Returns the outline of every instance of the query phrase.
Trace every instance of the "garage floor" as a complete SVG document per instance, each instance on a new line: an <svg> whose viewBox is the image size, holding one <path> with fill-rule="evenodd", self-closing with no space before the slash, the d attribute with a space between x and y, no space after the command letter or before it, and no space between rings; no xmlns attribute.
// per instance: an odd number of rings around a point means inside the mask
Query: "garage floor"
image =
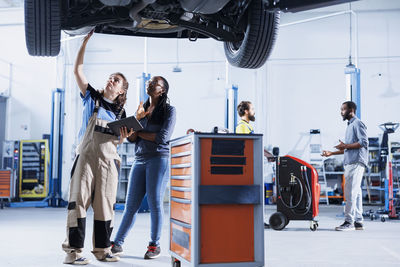
<svg viewBox="0 0 400 267"><path fill-rule="evenodd" d="M379 221L365 221L366 230L362 231L340 232L333 231L334 227L342 223L342 206L322 206L320 209L319 228L316 232L309 231L309 223L304 221L292 222L282 231L265 230L266 255L265 256L266 266L353 266L400 266L400 221L391 221L383 223ZM64 254L60 247L65 235L65 226L66 210L50 208L6 208L0 211L0 266L9 266L22 267L35 266L42 267L69 266L62 264ZM136 224L126 241L124 245L125 254L118 263L105 263L96 261L90 252L91 245L92 219L92 212L89 212L88 219L85 254L91 261L90 266L153 266L157 267L170 266L170 257L168 253L168 230L166 220L163 227L162 246L162 254L160 258L149 261L143 259L149 236L149 214L139 214ZM118 226L121 219L122 212L116 212L116 225ZM275 206L267 206L266 211L269 215L275 210Z"/></svg>

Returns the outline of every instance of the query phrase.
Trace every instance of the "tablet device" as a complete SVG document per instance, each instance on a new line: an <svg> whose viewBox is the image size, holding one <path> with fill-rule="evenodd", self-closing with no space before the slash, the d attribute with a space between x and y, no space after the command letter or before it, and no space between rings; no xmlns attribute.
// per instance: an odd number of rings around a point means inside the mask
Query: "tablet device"
<svg viewBox="0 0 400 267"><path fill-rule="evenodd" d="M120 120L117 120L113 122L108 123L107 125L112 131L115 135L119 136L120 134L120 128L124 126L127 128L128 132L132 129L135 131L138 131L143 129L143 127L140 123L136 118L135 116L131 116Z"/></svg>

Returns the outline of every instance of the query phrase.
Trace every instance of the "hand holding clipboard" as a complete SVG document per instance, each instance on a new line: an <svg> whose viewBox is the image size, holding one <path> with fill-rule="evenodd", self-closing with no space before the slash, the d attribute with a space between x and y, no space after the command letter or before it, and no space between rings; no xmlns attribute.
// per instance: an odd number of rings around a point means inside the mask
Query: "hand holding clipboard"
<svg viewBox="0 0 400 267"><path fill-rule="evenodd" d="M123 132L126 131L128 135L127 129L130 129L130 133L132 131L139 131L143 129L143 127L140 123L136 118L135 116L131 116L126 118L112 122L108 123L107 126L112 130L115 135L120 136L121 134L121 128L125 127L125 129L122 129Z"/></svg>

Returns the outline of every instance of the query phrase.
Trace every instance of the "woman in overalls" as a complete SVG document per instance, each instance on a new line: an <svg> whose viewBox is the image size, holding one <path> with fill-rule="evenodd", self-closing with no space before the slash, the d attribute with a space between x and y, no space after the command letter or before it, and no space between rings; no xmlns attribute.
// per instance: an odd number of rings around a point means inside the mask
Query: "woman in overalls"
<svg viewBox="0 0 400 267"><path fill-rule="evenodd" d="M121 223L113 243L112 252L117 255L122 253L122 245L128 233L132 227L135 221L136 215L143 199L146 193L150 210L151 224L151 237L144 258L149 259L157 258L161 251L159 242L161 234L163 210L163 196L168 179L167 173L169 157L169 141L175 126L176 116L175 108L169 104L168 94L169 86L165 78L158 76L154 76L149 82L147 88L147 93L149 97L145 104L141 103L137 111L136 116L144 128L144 129L128 137L128 141L135 142L135 162L132 167L130 173L126 204Z"/></svg>
<svg viewBox="0 0 400 267"><path fill-rule="evenodd" d="M83 61L86 44L94 32L90 32L84 39L77 56L74 67L74 72L84 105L82 126L79 135L80 144L77 149L77 156L72 168L69 195L67 226L67 236L62 246L63 250L67 253L64 264L86 265L90 262L81 255L84 245L86 217L86 212L91 204L94 212L93 241L93 253L99 261L113 262L118 261L118 257L112 255L111 250L110 236L113 229L114 212L113 208L116 201L116 197L120 159L117 153L117 145L134 132L124 129L120 138L116 137L107 126L108 122L117 120L126 117L123 107L126 101L126 94L128 87L128 83L125 77L120 73L111 74L104 89L100 91L95 90L88 82L83 72Z"/></svg>

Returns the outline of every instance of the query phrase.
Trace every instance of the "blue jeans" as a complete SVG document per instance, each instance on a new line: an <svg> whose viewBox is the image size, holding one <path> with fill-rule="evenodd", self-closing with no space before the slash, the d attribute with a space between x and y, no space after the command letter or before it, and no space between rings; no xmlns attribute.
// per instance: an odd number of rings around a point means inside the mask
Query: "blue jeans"
<svg viewBox="0 0 400 267"><path fill-rule="evenodd" d="M122 245L131 228L134 224L138 210L145 195L147 192L147 198L150 210L151 220L151 240L148 245L159 245L159 240L161 235L163 212L163 197L168 179L167 173L168 161L169 158L165 156L161 157L160 156L144 159L137 159L133 165L130 172L129 182L125 207L121 223L114 241L116 245Z"/></svg>

